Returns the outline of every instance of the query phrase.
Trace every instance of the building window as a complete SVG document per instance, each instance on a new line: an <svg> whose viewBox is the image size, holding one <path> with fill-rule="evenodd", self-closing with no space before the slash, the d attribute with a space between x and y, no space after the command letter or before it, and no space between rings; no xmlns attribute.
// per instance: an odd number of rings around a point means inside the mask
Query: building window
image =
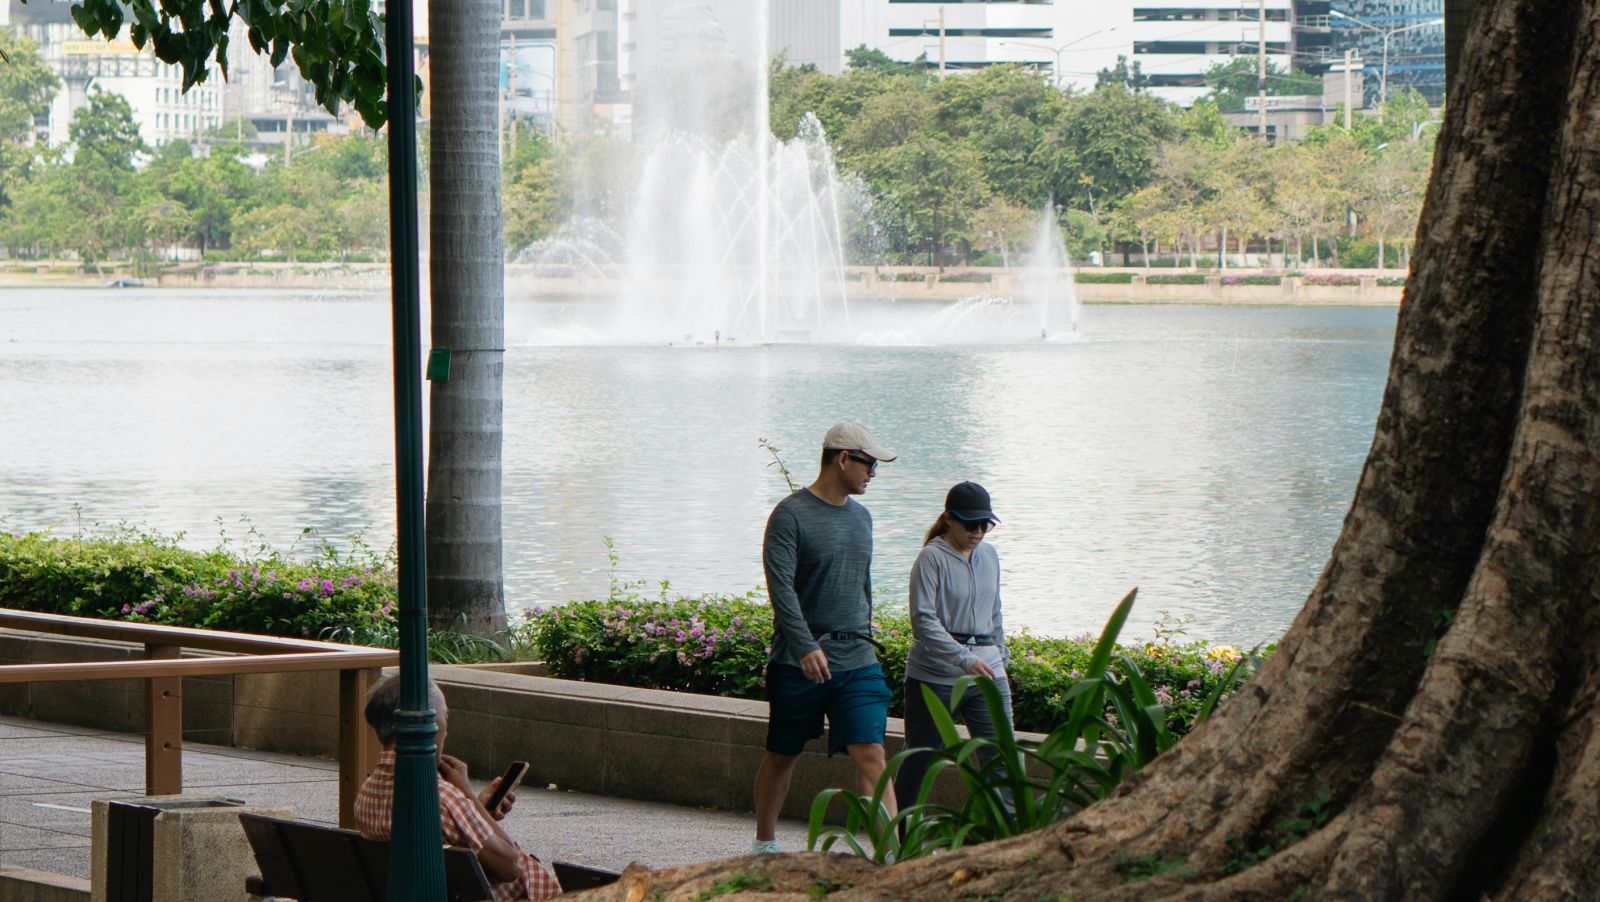
<svg viewBox="0 0 1600 902"><path fill-rule="evenodd" d="M1047 26L1039 28L946 28L943 33L947 37L1019 38L1049 39L1053 38L1053 29ZM892 37L938 36L939 32L937 28L891 28L888 34Z"/></svg>

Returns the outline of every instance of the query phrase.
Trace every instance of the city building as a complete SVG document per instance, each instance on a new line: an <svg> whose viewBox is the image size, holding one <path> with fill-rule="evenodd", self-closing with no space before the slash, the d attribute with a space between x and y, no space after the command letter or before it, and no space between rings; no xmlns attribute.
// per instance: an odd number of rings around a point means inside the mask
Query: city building
<svg viewBox="0 0 1600 902"><path fill-rule="evenodd" d="M1256 58L1264 51L1270 66L1283 71L1292 68L1294 33L1292 0L1260 0L1229 3L1224 0L1133 0L1128 38L1131 43L1131 61L1138 63L1152 94L1187 107L1210 90L1203 78L1212 65L1223 65L1240 56Z"/></svg>
<svg viewBox="0 0 1600 902"><path fill-rule="evenodd" d="M1265 119L1267 137L1273 141L1295 141L1304 138L1312 128L1338 121L1342 113L1348 108L1351 116L1360 107L1362 84L1364 78L1363 63L1359 57L1353 57L1347 62L1343 59L1328 65L1322 75L1322 93L1307 95L1268 95ZM1259 134L1262 123L1260 97L1246 97L1244 111L1223 114L1227 121L1243 130Z"/></svg>
<svg viewBox="0 0 1600 902"><path fill-rule="evenodd" d="M58 0L11 1L0 4L4 25L37 43L41 59L62 82L47 114L36 123L36 136L55 147L69 142L72 117L96 88L125 97L142 139L153 148L180 139L202 146L231 121L243 136L248 121L262 147L284 146L289 136L344 130L341 122L318 107L291 64L273 68L267 58L251 52L242 27L236 22L230 35L228 79L214 70L206 80L183 91L181 68L159 62L148 47L140 49L125 37L110 41L85 36L70 16L71 3Z"/></svg>
<svg viewBox="0 0 1600 902"><path fill-rule="evenodd" d="M1423 94L1433 107L1443 103L1445 89L1444 60L1443 0L1333 0L1328 5L1329 24L1335 51L1354 50L1368 61L1365 96L1369 105L1375 105L1384 92L1385 84L1390 95L1412 87Z"/></svg>
<svg viewBox="0 0 1600 902"><path fill-rule="evenodd" d="M948 72L962 72L1005 63L1031 65L1051 74L1058 86L1092 89L1098 72L1130 52L1128 5L1124 2L1089 4L1003 0L969 0L953 2L926 2L907 0L770 0L770 46L774 52L784 52L790 65L810 64L832 75L846 68L846 52L861 46L877 49L894 59L908 62L923 59L929 67Z"/></svg>

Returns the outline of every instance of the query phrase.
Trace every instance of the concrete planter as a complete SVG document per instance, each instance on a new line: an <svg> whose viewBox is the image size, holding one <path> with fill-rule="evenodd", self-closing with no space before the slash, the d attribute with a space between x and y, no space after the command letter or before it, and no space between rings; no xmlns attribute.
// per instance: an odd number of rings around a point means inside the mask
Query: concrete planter
<svg viewBox="0 0 1600 902"><path fill-rule="evenodd" d="M447 750L468 762L474 776L488 779L518 758L532 762L528 783L619 797L734 810L751 810L754 774L765 749L766 702L555 679L539 675L543 665L526 664L433 666L429 672L445 691L451 708ZM184 730L197 742L332 758L337 755L338 673L252 675L185 680ZM0 713L132 733L143 729L143 699L134 680L0 686ZM16 662L115 660L137 653L123 644L0 631L0 659ZM831 758L814 749L801 756L784 815L804 819L815 794L826 787L855 786L854 767L844 755ZM903 722L891 718L886 745L891 756L903 747Z"/></svg>

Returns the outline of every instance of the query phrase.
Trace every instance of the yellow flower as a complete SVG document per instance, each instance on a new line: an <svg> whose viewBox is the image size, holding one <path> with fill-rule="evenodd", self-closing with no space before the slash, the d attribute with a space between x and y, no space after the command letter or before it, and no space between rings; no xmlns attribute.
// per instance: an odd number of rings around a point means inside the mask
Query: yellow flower
<svg viewBox="0 0 1600 902"><path fill-rule="evenodd" d="M1232 663L1238 660L1242 656L1236 647L1229 646L1214 646L1207 651L1206 656L1208 659L1224 661L1228 663Z"/></svg>
<svg viewBox="0 0 1600 902"><path fill-rule="evenodd" d="M1148 644L1145 648L1146 655L1152 659L1158 660L1164 657L1166 653L1165 647L1157 644Z"/></svg>

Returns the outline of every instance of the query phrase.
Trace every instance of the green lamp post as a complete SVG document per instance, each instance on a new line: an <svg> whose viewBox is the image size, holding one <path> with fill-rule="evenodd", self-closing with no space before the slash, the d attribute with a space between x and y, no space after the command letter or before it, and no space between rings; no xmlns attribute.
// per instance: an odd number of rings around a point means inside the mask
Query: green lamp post
<svg viewBox="0 0 1600 902"><path fill-rule="evenodd" d="M397 716L395 782L392 815L389 898L401 902L444 902L445 887L436 764L436 724L428 693L421 391L421 342L417 200L416 87L413 58L412 0L389 0L386 19L386 43L395 409L401 709Z"/></svg>

